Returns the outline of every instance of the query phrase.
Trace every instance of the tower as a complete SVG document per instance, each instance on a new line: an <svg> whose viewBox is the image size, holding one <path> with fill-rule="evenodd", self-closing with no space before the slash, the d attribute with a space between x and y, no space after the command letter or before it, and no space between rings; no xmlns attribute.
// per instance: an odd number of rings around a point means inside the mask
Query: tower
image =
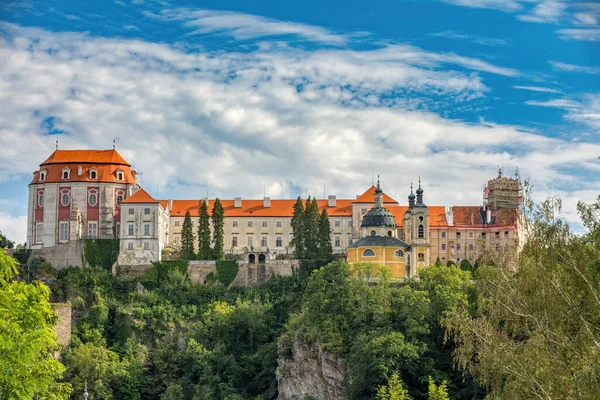
<svg viewBox="0 0 600 400"><path fill-rule="evenodd" d="M405 213L403 219L404 240L410 245L409 255L407 259L407 277L416 276L417 270L428 265L429 261L429 248L430 244L429 233L429 214L428 209L423 200L423 195L424 191L421 187L421 182L419 177L419 185L416 191L416 197L413 193L411 184L411 192L408 197L409 207Z"/></svg>

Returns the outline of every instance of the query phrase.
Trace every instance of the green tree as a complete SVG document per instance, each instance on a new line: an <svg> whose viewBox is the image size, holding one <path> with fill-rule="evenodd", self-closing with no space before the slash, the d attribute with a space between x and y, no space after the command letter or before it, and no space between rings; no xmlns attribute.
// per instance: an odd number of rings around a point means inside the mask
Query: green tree
<svg viewBox="0 0 600 400"><path fill-rule="evenodd" d="M3 235L1 231L0 232L0 249L12 249L14 246L14 242L9 240L6 236Z"/></svg>
<svg viewBox="0 0 600 400"><path fill-rule="evenodd" d="M302 200L299 195L294 205L293 215L291 219L291 225L293 232L293 237L291 243L294 249L294 257L297 259L303 259L305 253L304 230L304 218L305 208Z"/></svg>
<svg viewBox="0 0 600 400"><path fill-rule="evenodd" d="M436 260L435 265L436 267L440 267L443 266L443 265L439 256L438 256Z"/></svg>
<svg viewBox="0 0 600 400"><path fill-rule="evenodd" d="M446 266L448 267L452 266L456 266L456 264L454 260L448 260Z"/></svg>
<svg viewBox="0 0 600 400"><path fill-rule="evenodd" d="M412 400L412 398L404 387L402 380L401 380L397 371L394 371L392 375L388 381L387 385L382 385L378 387L377 392L377 400Z"/></svg>
<svg viewBox="0 0 600 400"><path fill-rule="evenodd" d="M57 383L66 368L54 358L53 353L59 350L56 333L54 328L57 318L50 305L48 287L38 282L30 283L12 281L13 276L17 273L17 262L7 255L6 251L0 249L0 399L30 399L42 396L52 399L68 399L71 388L68 383Z"/></svg>
<svg viewBox="0 0 600 400"><path fill-rule="evenodd" d="M473 269L471 264L467 259L463 259L461 262L460 266L461 270L471 272Z"/></svg>
<svg viewBox="0 0 600 400"><path fill-rule="evenodd" d="M212 248L213 259L218 260L224 259L224 209L220 200L217 197L213 206L212 214L213 236L213 250Z"/></svg>
<svg viewBox="0 0 600 400"><path fill-rule="evenodd" d="M211 242L210 233L210 219L208 211L208 206L206 201L203 201L199 210L198 231L198 251L197 258L200 260L207 260L212 258Z"/></svg>
<svg viewBox="0 0 600 400"><path fill-rule="evenodd" d="M190 214L188 210L185 215L184 221L182 226L181 235L181 244L182 258L186 260L190 260L194 258L194 244L193 227Z"/></svg>
<svg viewBox="0 0 600 400"><path fill-rule="evenodd" d="M435 383L432 377L429 377L428 390L428 400L449 400L448 393L446 385L446 381L443 381L438 387Z"/></svg>
<svg viewBox="0 0 600 400"><path fill-rule="evenodd" d="M547 201L526 213L534 218L528 221L529 237L520 254L490 254L482 259L477 271L475 285L477 299L475 311L459 306L446 319L448 334L457 344L455 359L459 367L470 372L484 386L490 391L490 397L506 399L539 398L596 399L600 390L600 281L599 277L600 237L589 213L581 212L585 208L600 207L600 200L592 205L579 204L584 225L591 229L587 234L580 236L573 234L565 220L556 217L558 210L554 201Z"/></svg>
<svg viewBox="0 0 600 400"><path fill-rule="evenodd" d="M320 259L329 260L332 258L332 252L333 254L331 239L331 230L330 223L326 207L321 213L319 220L318 233L318 251Z"/></svg>
<svg viewBox="0 0 600 400"><path fill-rule="evenodd" d="M310 195L306 202L306 206L304 214L303 231L303 235L305 251L304 258L311 259L318 258L319 254L318 244L319 246L319 217L318 206L316 198L311 200Z"/></svg>

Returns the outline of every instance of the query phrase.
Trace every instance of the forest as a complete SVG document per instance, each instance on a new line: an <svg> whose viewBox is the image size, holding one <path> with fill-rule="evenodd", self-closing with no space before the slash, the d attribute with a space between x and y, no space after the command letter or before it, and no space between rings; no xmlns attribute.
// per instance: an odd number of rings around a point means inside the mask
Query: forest
<svg viewBox="0 0 600 400"><path fill-rule="evenodd" d="M418 278L401 282L390 280L389 269L366 263L350 266L343 260L303 260L296 276L273 279L256 287L227 287L218 277L206 285L191 285L180 262L157 264L140 278L117 277L101 268L71 268L58 271L41 261L29 272L0 250L0 390L0 399L82 399L86 382L89 399L265 399L278 397L277 361L291 356L296 340L317 344L324 352L344 362L344 399L595 399L600 390L600 197L596 203L578 206L585 233L577 234L558 216L555 202L546 202L530 210L528 239L520 253L493 251L484 254L471 268L437 264L420 270ZM61 351L59 361L54 357L59 350L53 328L56 319L49 302L72 304L74 322L70 346ZM52 277L49 287L39 281Z"/></svg>

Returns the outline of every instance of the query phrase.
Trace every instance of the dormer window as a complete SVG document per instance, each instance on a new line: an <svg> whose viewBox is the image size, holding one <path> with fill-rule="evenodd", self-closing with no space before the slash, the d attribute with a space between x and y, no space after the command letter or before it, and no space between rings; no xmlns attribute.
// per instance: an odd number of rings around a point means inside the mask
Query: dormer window
<svg viewBox="0 0 600 400"><path fill-rule="evenodd" d="M46 177L47 171L46 172L45 170L40 172L40 181L45 181Z"/></svg>
<svg viewBox="0 0 600 400"><path fill-rule="evenodd" d="M82 167L80 164L78 167L78 176L81 176L82 174Z"/></svg>
<svg viewBox="0 0 600 400"><path fill-rule="evenodd" d="M124 175L123 171L117 171L116 176L117 176L117 180L120 181L124 180Z"/></svg>
<svg viewBox="0 0 600 400"><path fill-rule="evenodd" d="M62 179L64 180L68 180L70 177L70 169L68 168L63 168L62 173Z"/></svg>
<svg viewBox="0 0 600 400"><path fill-rule="evenodd" d="M95 168L91 168L90 170L89 177L91 179L97 179L97 170Z"/></svg>

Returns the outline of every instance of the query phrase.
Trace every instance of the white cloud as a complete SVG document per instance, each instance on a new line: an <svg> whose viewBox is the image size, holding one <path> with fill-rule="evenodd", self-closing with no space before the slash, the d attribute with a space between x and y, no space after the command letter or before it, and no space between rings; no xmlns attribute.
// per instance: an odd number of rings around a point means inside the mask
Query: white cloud
<svg viewBox="0 0 600 400"><path fill-rule="evenodd" d="M0 162L0 178L30 173L51 153L56 136L48 137L41 122L52 115L56 128L69 133L60 137L60 148L109 148L115 136L118 150L143 174L143 184L153 195L159 186L160 197L199 198L210 188L210 196L262 198L264 184L269 188L267 195L282 197L323 193L323 185L340 197L351 197L368 187L373 169L381 175L387 192L403 203L411 180L422 175L428 204L481 204L481 184L493 175L496 165L519 166L523 174L549 187L578 177L558 170L565 165L587 170L600 152L598 143L575 143L524 131L513 126L486 123L472 124L444 118L434 112L438 106L466 106L484 96L488 90L476 72L464 73L464 67L513 77L520 72L451 53L432 53L413 46L397 45L369 51L330 49L309 51L287 47L262 47L246 52L188 52L165 45L136 40L112 39L1 24L7 34L0 39L0 58L4 63L0 73L0 146L5 149Z"/></svg>
<svg viewBox="0 0 600 400"><path fill-rule="evenodd" d="M190 34L200 34L217 33L226 34L240 40L271 36L295 35L307 40L339 45L346 43L347 39L343 36L335 34L324 28L300 23L274 20L260 16L229 11L178 9L164 10L158 15L148 12L143 12L147 16L168 21L185 21L185 26L195 29Z"/></svg>
<svg viewBox="0 0 600 400"><path fill-rule="evenodd" d="M454 31L444 31L430 34L431 36L442 37L453 39L465 40L467 41L484 45L494 45L505 46L509 43L504 39L492 38L484 37L477 35L461 33L458 33Z"/></svg>
<svg viewBox="0 0 600 400"><path fill-rule="evenodd" d="M600 29L562 29L556 31L562 39L567 40L592 41L600 41Z"/></svg>
<svg viewBox="0 0 600 400"><path fill-rule="evenodd" d="M575 23L579 25L597 25L598 23L597 15L596 15L592 13L582 12L580 13L575 13L573 16L575 20Z"/></svg>
<svg viewBox="0 0 600 400"><path fill-rule="evenodd" d="M600 74L600 67L594 66L583 66L553 61L549 61L550 63L556 70L572 72L577 72L591 74Z"/></svg>
<svg viewBox="0 0 600 400"><path fill-rule="evenodd" d="M591 94L584 96L581 102L568 99L554 99L547 101L526 101L525 103L532 106L549 107L562 108L568 112L564 118L582 123L592 128L597 132L600 133L600 94Z"/></svg>
<svg viewBox="0 0 600 400"><path fill-rule="evenodd" d="M442 1L453 4L473 8L482 8L495 9L507 12L514 12L523 8L519 1L513 0L442 0Z"/></svg>
<svg viewBox="0 0 600 400"><path fill-rule="evenodd" d="M16 243L14 245L25 243L27 239L27 216L11 216L4 212L0 212L0 232L10 240Z"/></svg>
<svg viewBox="0 0 600 400"><path fill-rule="evenodd" d="M573 100L565 99L554 99L547 101L526 101L525 104L535 106L545 107L566 108L566 109L573 108L577 108L581 107L581 103Z"/></svg>
<svg viewBox="0 0 600 400"><path fill-rule="evenodd" d="M518 89L532 91L536 92L551 93L561 93L561 91L559 90L550 88L533 86L513 86L513 88Z"/></svg>
<svg viewBox="0 0 600 400"><path fill-rule="evenodd" d="M523 21L543 23L554 23L558 22L560 18L564 16L567 6L564 1L556 0L542 0L527 14L519 15L517 18Z"/></svg>

